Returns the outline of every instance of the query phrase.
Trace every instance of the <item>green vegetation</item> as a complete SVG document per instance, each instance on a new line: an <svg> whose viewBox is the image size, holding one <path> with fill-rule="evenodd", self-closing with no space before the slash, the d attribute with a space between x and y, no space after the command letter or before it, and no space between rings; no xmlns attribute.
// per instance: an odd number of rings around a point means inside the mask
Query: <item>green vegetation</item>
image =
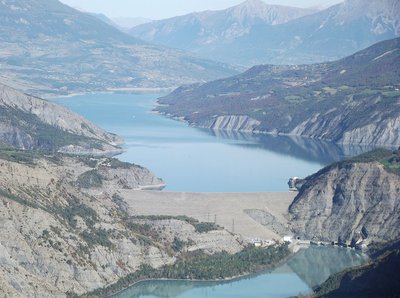
<svg viewBox="0 0 400 298"><path fill-rule="evenodd" d="M393 152L387 149L377 149L370 151L343 161L341 163L353 162L358 163L367 163L371 162L380 161L391 156Z"/></svg>
<svg viewBox="0 0 400 298"><path fill-rule="evenodd" d="M115 158L111 158L107 159L106 163L108 163L111 168L116 169L118 168L127 169L131 168L133 165L133 164L125 162L123 162Z"/></svg>
<svg viewBox="0 0 400 298"><path fill-rule="evenodd" d="M98 220L98 216L95 210L84 204L80 202L78 198L74 198L69 201L68 206L64 206L54 205L49 208L49 212L55 213L62 219L64 219L69 226L74 229L77 228L77 217L79 217L86 223L87 229L79 234L82 238L87 244L90 248L95 245L100 245L106 247L110 247L113 245L109 239L109 234L106 230L97 228L96 229L95 225Z"/></svg>
<svg viewBox="0 0 400 298"><path fill-rule="evenodd" d="M378 149L371 151L349 159L339 162L339 164L356 163L360 163L379 162L384 165L386 170L400 175L400 150L393 151L386 149Z"/></svg>
<svg viewBox="0 0 400 298"><path fill-rule="evenodd" d="M396 174L400 175L400 147L399 149L393 152L389 157L383 158L383 159L379 161L384 165L387 170Z"/></svg>
<svg viewBox="0 0 400 298"><path fill-rule="evenodd" d="M253 128L257 131L271 133L290 134L294 131L301 135L336 143L343 143L351 134L354 143L366 142L371 144L385 142L389 146L397 142L396 137L390 133L389 121L399 116L399 109L394 108L397 104L400 96L399 85L399 52L397 51L399 39L392 41L388 41L364 50L360 53L335 62L294 66L276 65L264 65L256 66L239 75L195 86L181 87L169 95L159 98L160 105L156 110L174 117L182 117L193 126L208 127L214 123L216 116L233 115L247 116L260 122ZM364 129L373 123L377 128L370 132L372 138L368 139L356 134L357 130ZM396 54L385 56L377 60L372 59L394 49Z"/></svg>
<svg viewBox="0 0 400 298"><path fill-rule="evenodd" d="M200 222L202 223L198 223L194 224L194 225L196 232L201 233L206 233L210 231L221 229L219 226L214 223L208 222Z"/></svg>
<svg viewBox="0 0 400 298"><path fill-rule="evenodd" d="M30 113L26 113L17 109L0 108L0 119L5 119L8 123L9 121L13 127L18 127L23 135L34 137L32 144L26 144L32 148L49 152L54 152L59 148L67 145L83 143L93 146L101 146L98 142L97 140L91 139L83 136L70 133L50 125L43 122L35 115Z"/></svg>
<svg viewBox="0 0 400 298"><path fill-rule="evenodd" d="M83 188L89 189L88 188L98 187L102 186L102 182L103 178L97 170L90 170L78 176L77 181L77 185Z"/></svg>
<svg viewBox="0 0 400 298"><path fill-rule="evenodd" d="M120 279L118 282L107 287L98 289L81 297L101 297L110 295L130 286L139 281L147 279L159 279L163 278L174 279L217 280L221 280L238 276L257 272L274 267L279 262L290 254L287 245L275 246L266 249L260 248L256 248L250 245L242 251L232 255L224 252L213 255L207 255L200 251L189 253L181 257L175 264L162 266L160 269L155 269L147 265L142 265L139 270Z"/></svg>
<svg viewBox="0 0 400 298"><path fill-rule="evenodd" d="M28 150L28 151L9 148L7 149L0 149L0 159L12 162L27 164L33 165L35 160L40 157L39 153L37 152Z"/></svg>
<svg viewBox="0 0 400 298"><path fill-rule="evenodd" d="M219 230L222 228L221 227L214 223L210 222L199 222L198 220L191 217L185 216L184 215L178 216L156 215L151 215L149 216L136 216L131 218L135 219L152 220L152 221L159 220L178 220L183 221L193 226L198 233L204 233L215 230Z"/></svg>
<svg viewBox="0 0 400 298"><path fill-rule="evenodd" d="M140 215L132 217L134 219L149 220L153 221L160 220L174 220L172 219L184 221L188 223L193 225L199 222L199 221L193 218L183 215L178 216L160 215Z"/></svg>
<svg viewBox="0 0 400 298"><path fill-rule="evenodd" d="M92 229L86 230L80 234L81 236L86 242L90 247L97 245L99 245L110 248L112 247L112 244L109 238L108 232L106 230L102 229L90 228Z"/></svg>
<svg viewBox="0 0 400 298"><path fill-rule="evenodd" d="M98 162L98 158L96 158L92 156L88 155L89 156L78 156L79 160L87 166L91 168L95 168L97 166Z"/></svg>
<svg viewBox="0 0 400 298"><path fill-rule="evenodd" d="M186 243L187 242L183 241L176 237L174 237L174 239L172 243L172 248L175 252L179 252L180 251L185 247Z"/></svg>
<svg viewBox="0 0 400 298"><path fill-rule="evenodd" d="M77 199L75 198L69 201L69 205L65 207L57 205L53 205L50 210L55 213L65 220L73 229L77 227L76 215L82 218L88 227L93 227L96 222L98 218L97 213L93 209L82 203Z"/></svg>
<svg viewBox="0 0 400 298"><path fill-rule="evenodd" d="M374 260L366 264L356 267L350 268L333 275L321 285L315 289L315 297L398 297L400 293L400 285L398 277L400 262L400 250L393 250Z"/></svg>
<svg viewBox="0 0 400 298"><path fill-rule="evenodd" d="M41 206L36 203L31 202L18 196L14 195L7 191L0 189L0 196L1 196L16 202L22 205L37 209L41 208L39 207Z"/></svg>

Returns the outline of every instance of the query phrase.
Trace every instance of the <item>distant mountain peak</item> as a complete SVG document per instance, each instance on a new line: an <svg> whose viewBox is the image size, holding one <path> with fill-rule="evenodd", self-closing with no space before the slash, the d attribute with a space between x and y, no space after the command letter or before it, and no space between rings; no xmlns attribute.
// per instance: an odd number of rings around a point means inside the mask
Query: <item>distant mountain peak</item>
<svg viewBox="0 0 400 298"><path fill-rule="evenodd" d="M394 31L397 37L400 33L400 24L399 20L400 12L400 1L396 0L371 0L367 1L361 0L345 0L344 2L336 6L338 10L333 19L339 23L343 24L344 23L349 22L357 18L366 17L372 21L372 25L371 32L377 35L385 34L390 30Z"/></svg>
<svg viewBox="0 0 400 298"><path fill-rule="evenodd" d="M232 15L235 18L242 21L248 19L259 19L270 25L277 25L285 23L289 21L312 13L318 11L313 9L305 9L285 6L277 5L270 5L261 0L247 0L240 4L229 9L228 10Z"/></svg>
<svg viewBox="0 0 400 298"><path fill-rule="evenodd" d="M261 0L247 0L238 5L239 7L242 6L253 8L264 7L262 6L267 6L267 4Z"/></svg>

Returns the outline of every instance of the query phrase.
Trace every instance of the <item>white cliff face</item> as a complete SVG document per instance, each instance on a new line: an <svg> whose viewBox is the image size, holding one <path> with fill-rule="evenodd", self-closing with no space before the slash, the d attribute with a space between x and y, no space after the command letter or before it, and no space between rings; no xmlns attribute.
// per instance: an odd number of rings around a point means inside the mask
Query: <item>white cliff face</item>
<svg viewBox="0 0 400 298"><path fill-rule="evenodd" d="M346 122L346 115L337 115L333 117L326 117L326 115L316 114L295 127L289 134L329 140L342 144L372 145L391 146L396 146L400 144L400 117L390 118L379 118L371 119L364 125L349 129L344 129L342 124Z"/></svg>
<svg viewBox="0 0 400 298"><path fill-rule="evenodd" d="M220 116L215 119L215 120L208 128L216 130L238 131L249 132L253 132L257 127L260 123L258 120L250 118L251 117L240 115L231 115L229 116Z"/></svg>
<svg viewBox="0 0 400 298"><path fill-rule="evenodd" d="M373 144L385 146L390 145L396 145L400 144L400 117L395 118L387 119L381 121L370 124L350 131L344 132L340 142L346 144Z"/></svg>
<svg viewBox="0 0 400 298"><path fill-rule="evenodd" d="M374 162L372 163L347 163L340 165L334 165L308 178L289 209L292 228L296 235L304 239L320 241L329 241L358 242L368 244L372 242L388 242L400 238L400 232L398 228L400 224L400 219L398 215L400 211L400 177L396 174L387 172L380 163Z"/></svg>

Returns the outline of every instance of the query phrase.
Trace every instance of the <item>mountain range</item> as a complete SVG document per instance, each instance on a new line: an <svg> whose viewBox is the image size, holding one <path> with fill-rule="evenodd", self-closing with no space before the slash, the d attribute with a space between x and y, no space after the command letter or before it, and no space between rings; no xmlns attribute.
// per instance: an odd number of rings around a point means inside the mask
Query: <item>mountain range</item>
<svg viewBox="0 0 400 298"><path fill-rule="evenodd" d="M33 94L60 94L125 88L158 88L176 86L186 82L204 81L233 74L235 70L225 64L213 62L175 50L148 44L132 37L105 23L92 15L80 12L63 4L56 0L5 0L0 2L0 65L0 81ZM19 85L12 85L17 81Z"/></svg>
<svg viewBox="0 0 400 298"><path fill-rule="evenodd" d="M382 40L393 38L400 35L400 3L396 0L349 0L320 11L313 9L306 9L269 5L260 0L248 0L237 6L219 11L206 11L149 23L132 28L129 32L133 36L153 43L190 51L204 57L210 58L229 63L250 66L267 63L272 64L299 64L321 62L338 59L344 57Z"/></svg>
<svg viewBox="0 0 400 298"><path fill-rule="evenodd" d="M240 75L207 83L180 87L167 96L159 99L158 111L172 117L182 119L194 126L219 130L227 130L303 136L331 141L335 143L392 146L400 146L400 111L398 107L400 95L400 37L379 43L343 59L334 62L306 65L260 65L252 68Z"/></svg>

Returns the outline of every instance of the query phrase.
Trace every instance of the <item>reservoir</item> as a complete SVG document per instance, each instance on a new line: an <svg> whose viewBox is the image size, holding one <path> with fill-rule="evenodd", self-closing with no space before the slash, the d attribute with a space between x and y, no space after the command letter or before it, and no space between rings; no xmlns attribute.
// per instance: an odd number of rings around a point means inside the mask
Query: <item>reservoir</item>
<svg viewBox="0 0 400 298"><path fill-rule="evenodd" d="M249 192L272 191L287 191L288 187L287 182L290 176L306 177L333 162L365 151L370 148L352 146L345 147L330 143L301 138L283 137L206 130L193 128L184 123L163 117L152 112L157 99L163 94L131 94L99 93L55 100L87 118L99 126L124 138L126 152L117 157L122 160L135 163L146 167L167 183L166 190L175 191L206 192Z"/></svg>
<svg viewBox="0 0 400 298"><path fill-rule="evenodd" d="M302 250L289 259L286 263L271 272L251 276L227 282L202 282L180 281L149 281L140 283L135 286L117 294L112 298L161 298L165 297L174 298L218 298L222 297L231 298L264 298L287 297L299 295L301 293L306 294L310 292L311 288L325 281L330 275L349 267L359 265L367 260L365 256L359 254L353 250L335 247L321 247L311 246L309 249Z"/></svg>
<svg viewBox="0 0 400 298"><path fill-rule="evenodd" d="M147 167L168 184L166 190L175 191L204 192L237 192L288 191L287 180L292 176L305 177L319 170L324 166L341 159L367 151L372 148L353 146L339 146L335 144L301 138L255 135L232 132L213 131L193 128L184 123L169 119L153 113L157 98L163 94L125 94L102 93L77 96L55 100L87 118L105 130L118 134L125 139L125 153L117 157L122 160L135 163ZM366 257L352 250L335 247L316 247L312 246L297 253L286 262L273 271L225 282L157 281L142 282L114 296L118 298L138 297L149 298L167 297L180 298L213 298L220 297L261 298L286 297L310 292L312 287L321 283L331 274L365 262Z"/></svg>

